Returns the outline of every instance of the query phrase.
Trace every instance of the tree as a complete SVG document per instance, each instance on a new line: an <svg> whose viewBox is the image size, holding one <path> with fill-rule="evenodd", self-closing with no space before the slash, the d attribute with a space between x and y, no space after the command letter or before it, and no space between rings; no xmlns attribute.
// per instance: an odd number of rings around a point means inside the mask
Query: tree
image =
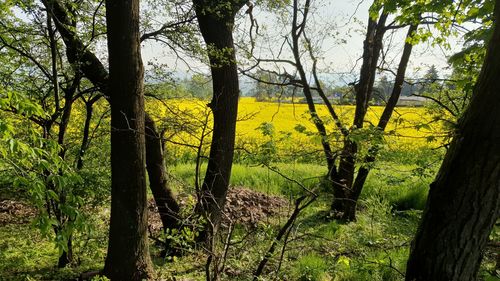
<svg viewBox="0 0 500 281"><path fill-rule="evenodd" d="M210 79L209 79L203 75L199 74L195 74L190 77L190 79L185 79L184 83L186 87L188 92L194 97L201 99L207 99L211 96Z"/></svg>
<svg viewBox="0 0 500 281"><path fill-rule="evenodd" d="M243 0L218 1L198 0L193 0L200 30L206 44L207 52L209 58L213 84L213 96L209 106L212 110L214 119L213 133L207 169L199 196L198 213L207 218L214 228L208 232L215 232L221 217L227 194L233 159L235 142L236 127L239 93L239 85L234 43L232 33L236 14L247 1Z"/></svg>
<svg viewBox="0 0 500 281"><path fill-rule="evenodd" d="M266 71L259 69L251 76L255 81L255 85L253 91L253 95L257 101L266 101L274 99L279 99L289 97L293 97L294 91L294 87L287 87L287 85L283 85L282 81L286 81L288 77L281 77L276 73Z"/></svg>
<svg viewBox="0 0 500 281"><path fill-rule="evenodd" d="M431 187L422 219L412 246L405 279L409 281L432 280L475 280L479 267L482 254L493 226L500 215L500 116L497 112L500 102L500 82L497 77L500 73L500 27L495 20L495 26L481 73L475 87L470 105L460 120L457 131L436 178ZM500 20L500 1L496 0L495 5L494 17Z"/></svg>
<svg viewBox="0 0 500 281"><path fill-rule="evenodd" d="M39 171L39 177L25 181L21 180L23 187L30 189L39 183L38 192L31 192L34 205L41 209L37 224L44 234L48 236L44 229L46 224L50 223L55 234L54 240L60 251L58 267L64 267L73 261L72 238L74 232L82 230L84 225L84 221L78 210L82 204L77 200L90 199L80 197L85 194L83 182L72 182L72 174L66 152L70 146L65 140L68 125L70 121L74 102L86 93L81 82L82 77L77 67L71 68L66 61L61 58L61 45L49 13L41 10L38 4L30 3L25 6L17 6L13 3L7 3L5 12L18 7L17 13L2 15L0 35L0 48L3 54L17 59L2 65L2 76L6 78L2 82L2 86L6 91L16 93L12 97L22 97L27 103L36 103L41 107L41 111L26 118L26 113L22 111L16 101L8 98L8 106L2 106L1 110L6 111L30 121L40 130L44 144L41 150L46 149L46 156L50 155L52 143L57 143L57 155L60 159L41 159L29 163L19 159L15 160L17 169L37 170L35 162L47 163L47 166ZM58 168L51 167L48 163L58 163L62 166ZM22 171L23 176L30 178ZM46 195L40 194L43 189ZM31 146L38 147L33 142ZM44 198L43 203L38 198Z"/></svg>
<svg viewBox="0 0 500 281"><path fill-rule="evenodd" d="M108 90L111 98L111 189L111 213L108 250L104 271L111 280L139 280L148 279L153 276L153 270L149 252L149 246L147 232L147 211L146 188L145 155L145 119L143 85L143 78L144 72L141 56L139 26L139 0L106 0L106 15L108 42L109 64L109 81Z"/></svg>
<svg viewBox="0 0 500 281"><path fill-rule="evenodd" d="M406 69L411 53L415 35L420 21L420 7L416 6L407 7L405 3L374 0L371 6L363 48L362 63L358 80L354 85L353 89L355 100L355 113L353 122L350 127L341 119L332 103L328 97L318 75L318 46L314 45L310 35L311 29L307 26L309 19L314 18L310 13L315 10L310 0L302 1L294 0L290 11L285 14L291 14L290 31L282 45L289 46L294 59L288 59L279 57L268 59L256 58L257 64L262 62L286 64L296 70L297 75L284 74L289 77L284 83L296 86L301 88L308 106L309 114L320 138L328 170L327 178L331 184L335 199L331 206L332 211L337 218L348 221L355 220L356 205L372 163L375 159L383 132L391 116L402 90ZM389 30L396 29L408 26L408 31L405 41L403 53L396 75L396 81L386 107L387 112L380 118L379 124L384 124L380 127L371 126L364 129L366 115L373 92L376 73L383 46L384 35ZM326 107L330 116L326 118L319 116L313 97L314 93L318 94ZM389 15L397 13L404 8L407 14L398 16L394 21L388 22ZM329 118L337 133L330 134L327 128ZM363 135L375 135L369 140L363 139ZM335 148L336 142L342 143L340 149ZM362 140L368 148L361 149ZM361 151L367 151L364 156Z"/></svg>
<svg viewBox="0 0 500 281"><path fill-rule="evenodd" d="M374 92L373 102L375 102L375 104L382 104L382 105L386 103L391 93L391 91L393 87L392 82L388 80L387 76L383 75L377 83L373 90Z"/></svg>
<svg viewBox="0 0 500 281"><path fill-rule="evenodd" d="M74 29L69 28L72 18L63 3L57 0L43 0L44 6L51 12L51 16L55 19L54 22L66 46L66 52L69 62L75 66L79 66L83 74L98 90L107 95L108 102L112 99L112 93L108 91L108 81L109 77L108 72L102 63L90 49L85 47L85 45ZM153 119L148 118L147 124L152 124L146 129L147 134L146 149L148 152L145 157L152 157L152 159L146 159L146 164L150 164L148 168L150 187L158 207L163 224L164 223L171 221L173 217L178 217L178 214L173 212L178 209L178 205L173 194L169 189L164 175L159 176L158 172L165 171L166 169L162 160L164 156L152 154L155 152L163 152L160 140L155 138L160 135L156 130ZM164 224L163 226L164 230L175 227L176 225ZM172 205L165 205L170 202L176 203ZM169 210L165 213L160 211L162 210ZM163 165L163 167L158 167L158 165ZM93 103L92 99L88 102ZM161 191L155 188L161 188ZM161 196L159 199L155 196ZM145 118L148 116L146 112Z"/></svg>

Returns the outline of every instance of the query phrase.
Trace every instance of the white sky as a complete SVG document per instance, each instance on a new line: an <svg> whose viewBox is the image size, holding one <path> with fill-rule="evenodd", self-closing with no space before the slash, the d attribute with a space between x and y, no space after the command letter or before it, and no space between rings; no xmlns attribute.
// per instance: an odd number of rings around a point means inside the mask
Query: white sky
<svg viewBox="0 0 500 281"><path fill-rule="evenodd" d="M316 29L322 32L334 33L322 41L323 59L319 66L329 73L336 73L334 80L341 84L351 82L353 74L357 74L360 63L357 59L361 58L366 22L368 18L368 8L372 1L368 0L326 0L313 14L312 21L323 23ZM435 65L440 73L450 73L444 69L448 66L445 58L460 49L459 39L452 39L452 50L444 50L439 47L430 46L430 43L424 43L414 47L407 76L419 77L423 75L431 65ZM172 54L164 53L164 47L155 43L145 43L143 47L143 59L146 64L150 61L165 63L172 68L176 68L179 73L188 72L188 66L176 59ZM279 34L281 28L276 25L275 16L254 7L254 15L262 32L265 28L269 33ZM392 67L397 65L403 45L403 38L406 33L406 29L396 34L392 42L391 48L386 57L386 61L393 61ZM239 29L248 32L250 22L248 15L241 15L238 19ZM186 60L192 69L202 69L205 73L208 69L201 64L192 60ZM256 47L256 53L260 53L262 57L270 56L267 50ZM279 39L269 39L269 44L280 42ZM341 73L352 73L344 77ZM317 4L319 0L312 0ZM340 40L346 40L340 44ZM387 72L388 77L392 76Z"/></svg>

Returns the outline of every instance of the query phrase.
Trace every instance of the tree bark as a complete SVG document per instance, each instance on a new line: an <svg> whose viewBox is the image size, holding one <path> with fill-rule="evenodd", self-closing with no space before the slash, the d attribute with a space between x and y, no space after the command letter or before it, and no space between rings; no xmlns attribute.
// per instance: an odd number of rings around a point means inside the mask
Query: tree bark
<svg viewBox="0 0 500 281"><path fill-rule="evenodd" d="M353 124L354 129L362 128L371 96L375 79L376 70L382 46L382 41L386 30L385 25L388 15L384 10L377 21L369 17L363 52L363 61L360 73L360 78L359 82L355 87L356 101L355 114ZM349 221L355 220L355 213L354 215L347 211L354 202L352 198L352 188L354 181L355 174L356 156L358 149L358 144L347 136L344 141L343 147L340 158L337 177L331 177L334 191L334 200L331 207L332 211L341 214L343 219Z"/></svg>
<svg viewBox="0 0 500 281"><path fill-rule="evenodd" d="M412 44L406 41L397 71L394 86L390 97L387 103L377 126L377 129L383 132L389 122L401 94L407 67L411 54L413 48ZM370 170L369 165L375 161L378 150L376 147L371 147L368 152L369 154L365 157L364 162L358 170L350 192L348 194L348 199L344 203L344 207L343 220L352 221L356 219L356 208L358 200ZM407 40L411 38L418 27L418 24L411 24L406 37Z"/></svg>
<svg viewBox="0 0 500 281"><path fill-rule="evenodd" d="M337 171L335 165L335 156L328 139L328 137L324 122L318 114L316 108L312 95L311 87L310 87L306 73L301 61L300 48L300 33L304 32L305 26L301 26L298 22L298 17L299 9L297 0L293 0L293 15L291 32L292 42L292 51L296 68L299 74L300 80L303 87L303 91L311 118L321 138L321 142L328 169L328 177L337 177ZM305 23L309 11L310 1L307 1L305 5L303 17L304 17L303 22ZM326 98L325 105L328 101Z"/></svg>
<svg viewBox="0 0 500 281"><path fill-rule="evenodd" d="M175 229L180 228L179 215L180 207L177 202L173 193L169 187L168 189L168 182L164 158L161 134L158 133L153 119L146 113L145 117L146 149L146 166L148 173L150 187L164 228ZM167 241L167 251L171 250L169 246L169 241Z"/></svg>
<svg viewBox="0 0 500 281"><path fill-rule="evenodd" d="M59 75L57 61L58 48L57 45L57 40L54 29L52 25L52 18L49 12L47 12L47 27L51 57L52 79L52 83L54 94L54 100L55 108L50 121L47 122L53 125L60 116L60 118L57 141L61 148L59 155L64 160L66 151L64 144L67 128L69 124L73 105L73 97L77 90L80 83L81 79L78 73L76 73L71 84L67 89L62 89L59 84ZM59 191L59 204L54 202L52 205L52 210L61 226L55 227L54 229L56 236L62 234L62 224L71 222L71 218L64 215L60 208L60 204L64 204L66 200L66 193L64 189ZM66 244L66 249L63 250L58 260L58 268L64 268L73 261L72 235L69 235ZM63 90L65 103L64 104L64 108L61 109L60 98L60 90ZM47 138L50 134L50 129L52 125L47 125ZM49 186L52 190L56 190L50 183Z"/></svg>
<svg viewBox="0 0 500 281"><path fill-rule="evenodd" d="M109 81L109 76L107 70L98 58L89 49L84 47L85 45L73 30L69 28L73 23L68 12L58 0L41 0L48 10L51 11L51 15L55 18L54 22L66 46L66 52L70 63L79 68L85 77L104 94L108 95L106 97L108 101L112 100L110 94L107 90ZM84 137L81 148L85 151L88 147L88 129L87 125L90 125L90 120L92 113L92 105L87 106L87 117L84 132L87 132L87 138ZM82 151L81 149L77 165L79 167L83 167ZM150 179L154 181L161 181L161 179L156 180L155 176L149 175ZM171 190L164 190L163 194L171 194ZM169 225L163 225L164 229L173 227ZM169 206L169 209L175 209L175 206ZM159 199L155 199L155 201L162 201ZM158 193L153 192L153 196ZM175 197L170 199L175 201ZM149 151L155 151L154 148Z"/></svg>
<svg viewBox="0 0 500 281"><path fill-rule="evenodd" d="M208 164L206 173L199 196L200 200L197 211L208 219L213 227L212 231L216 231L222 215L228 189L234 152L239 91L239 85L234 45L232 34L235 14L247 1L229 1L229 5L222 5L216 1L198 0L193 0L201 33L207 46L207 51L210 63L213 85L213 97L209 105L212 110L214 118L213 132Z"/></svg>
<svg viewBox="0 0 500 281"><path fill-rule="evenodd" d="M72 239L71 235L68 239L67 246L68 250L67 251L63 251L61 255L58 260L58 268L63 268L67 266L69 264L73 262L73 250L72 243Z"/></svg>
<svg viewBox="0 0 500 281"><path fill-rule="evenodd" d="M81 41L76 33L76 23L74 18L59 0L42 0L42 2L54 19L54 23L66 46L66 54L69 62L81 70L90 81L104 93L107 93L106 88L107 87L108 73L104 66L90 49Z"/></svg>
<svg viewBox="0 0 500 281"><path fill-rule="evenodd" d="M104 271L107 277L113 280L140 280L152 278L154 274L149 252L149 246L147 232L147 204L146 195L144 102L143 87L143 77L144 73L140 50L139 17L139 0L106 0L106 15L108 42L109 66L109 92L112 97L111 102L111 207L111 213L108 250Z"/></svg>
<svg viewBox="0 0 500 281"><path fill-rule="evenodd" d="M86 116L84 124L82 140L80 148L78 155L77 164L76 166L77 170L81 170L83 167L83 159L89 145L90 131L90 127L93 114L93 103L89 102L88 101L85 105L86 111Z"/></svg>
<svg viewBox="0 0 500 281"><path fill-rule="evenodd" d="M457 131L436 178L431 187L426 207L412 247L407 266L406 281L443 280L453 281L458 280L476 280L482 254L493 226L500 214L500 117L498 110L500 103L500 30L496 21L494 31L490 42L486 58L469 107L460 121ZM500 0L495 0L495 19L500 19Z"/></svg>

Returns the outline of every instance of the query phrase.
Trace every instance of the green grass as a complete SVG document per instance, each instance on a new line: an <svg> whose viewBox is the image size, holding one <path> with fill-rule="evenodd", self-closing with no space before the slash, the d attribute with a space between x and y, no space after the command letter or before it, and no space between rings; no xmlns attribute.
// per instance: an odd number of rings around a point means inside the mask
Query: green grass
<svg viewBox="0 0 500 281"><path fill-rule="evenodd" d="M237 186L247 187L260 192L277 195L289 195L300 191L298 185L291 182L267 167L241 164L234 164L232 170L230 185ZM279 163L272 167L287 177L293 179L310 188L317 187L322 178L326 172L326 167L319 165L298 163L292 164ZM179 164L174 166L169 167L169 171L174 180L177 184L177 189L181 188L186 189L194 190L195 174L194 164ZM201 178L204 176L205 167L202 167Z"/></svg>
<svg viewBox="0 0 500 281"><path fill-rule="evenodd" d="M415 167L407 165L392 165L388 163L380 163L377 168L372 171L366 183L362 193L361 198L380 197L388 201L391 207L395 210L401 211L414 209L421 210L425 207L429 186L432 181L432 177L421 176L414 174Z"/></svg>
<svg viewBox="0 0 500 281"><path fill-rule="evenodd" d="M377 162L369 177L359 203L359 212L355 223L342 224L328 218L331 195L325 192L320 198L302 213L294 225L287 243L279 243L264 272L263 280L370 281L402 281L411 240L414 236L432 177L422 174L418 164L405 161ZM0 227L0 280L68 280L77 277L80 273L103 268L106 250L108 210L104 207L92 215L95 230L89 234L76 236L75 244L76 264L69 268L60 270L55 268L58 254L52 243L38 234L37 230L27 225L9 225ZM237 225L231 240L234 244L228 251L225 273L221 275L221 280L251 280L254 271L287 218L285 213L282 217L267 220L253 227ZM258 191L293 199L301 192L297 185L265 167L240 164L234 164L230 185L247 187ZM206 253L199 248L184 256L163 261L158 255L160 250L151 242L151 251L158 276L166 280L204 280ZM279 163L275 166L281 173L311 188L319 187L324 193L329 186L321 186L321 178L326 173L324 165ZM172 185L178 193L193 194L194 164L180 164L169 168ZM495 265L491 259L484 262L488 269Z"/></svg>
<svg viewBox="0 0 500 281"><path fill-rule="evenodd" d="M96 252L90 253L93 248L92 245L86 245L89 247L85 249L76 246L75 253L79 258L79 263L77 267L70 267L63 269L57 269L58 251L50 241L40 236L38 231L29 225L9 225L0 227L0 280L20 280L71 280L76 278L83 272L97 269L102 266L103 261L102 248L93 249L101 254L96 257Z"/></svg>
<svg viewBox="0 0 500 281"><path fill-rule="evenodd" d="M417 174L418 167L414 165L379 162L370 173L360 198L368 198L373 196L384 197L395 210L401 211L415 209L422 210L425 205L429 185L433 177ZM319 188L326 171L325 166L315 164L293 163L295 164L279 163L274 165L273 169L277 169L282 175L277 173L266 167L260 166L240 164L234 164L231 177L231 185L247 187L267 194L282 195L287 197L297 195L302 191L299 185L288 180L282 176L295 180L308 188ZM173 179L177 190L193 192L195 179L194 164L179 164L168 168ZM325 183L321 188L322 192L329 193L332 187ZM205 176L203 168L200 177Z"/></svg>

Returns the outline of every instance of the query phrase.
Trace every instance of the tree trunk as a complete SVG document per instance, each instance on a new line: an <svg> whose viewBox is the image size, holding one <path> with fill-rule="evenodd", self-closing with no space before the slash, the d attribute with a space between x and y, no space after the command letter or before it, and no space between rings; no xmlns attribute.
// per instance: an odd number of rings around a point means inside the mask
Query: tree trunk
<svg viewBox="0 0 500 281"><path fill-rule="evenodd" d="M66 150L64 147L64 141L66 130L69 124L70 120L73 102L72 98L77 88L75 87L66 92L64 108L59 127L58 138L58 143L61 147L61 152L60 150L59 156L64 159ZM69 264L73 261L72 236L70 235L67 242L67 251L63 251L58 261L58 267L62 268ZM66 200L66 193L64 189L62 189L59 194L59 203L64 204ZM61 211L62 210L58 210L60 223L63 223L63 215ZM67 224L73 220L69 217L67 217ZM79 84L79 79L75 77L78 81L77 83Z"/></svg>
<svg viewBox="0 0 500 281"><path fill-rule="evenodd" d="M42 2L54 19L54 23L66 46L66 54L69 62L76 67L97 87L104 93L107 94L108 74L107 70L97 57L79 38L76 32L76 25L75 16L70 14L69 12L59 0L42 0Z"/></svg>
<svg viewBox="0 0 500 281"><path fill-rule="evenodd" d="M321 142L328 169L328 177L336 177L337 173L335 165L335 154L328 140L328 137L324 122L318 114L313 98L311 88L309 84L307 74L301 61L300 46L300 35L299 28L305 28L298 23L298 17L299 9L297 0L293 1L293 15L291 32L292 42L292 51L296 68L303 88L303 93L307 103L310 116L321 138ZM309 5L306 3L305 11L309 11ZM334 113L333 108L330 107L331 112ZM325 105L328 101L326 98ZM305 13L304 17L308 17Z"/></svg>
<svg viewBox="0 0 500 281"><path fill-rule="evenodd" d="M144 119L143 68L140 50L139 31L139 0L106 0L106 14L110 76L108 87L111 100L111 213L108 249L104 272L112 280L140 280L152 278L154 274L150 257L147 232L147 212L146 189Z"/></svg>
<svg viewBox="0 0 500 281"><path fill-rule="evenodd" d="M239 92L239 86L235 52L232 34L235 13L244 5L245 1L233 1L226 5L221 5L212 1L194 0L194 3L200 30L207 46L207 52L210 60L213 85L213 98L209 105L212 110L214 118L214 124L209 159L206 173L199 196L200 200L198 208L198 212L209 220L215 232L220 221L225 202L229 184L234 152Z"/></svg>
<svg viewBox="0 0 500 281"><path fill-rule="evenodd" d="M85 48L85 44L80 39L74 31L68 27L72 26L73 22L68 12L58 0L42 0L42 2L56 20L54 20L55 25L59 32L66 46L66 51L69 62L82 71L83 75L88 79L103 93L107 95L106 97L109 102L111 99L110 92L107 91L109 79L108 72L104 66L94 53L91 52L89 48ZM88 131L90 124L90 120L92 113L92 107L87 105L87 116L84 133L87 132L87 137L82 140L82 144L77 166L78 167L83 167L83 153L88 147ZM173 228L169 225L163 225L164 228ZM172 193L168 190L165 190L164 193ZM148 175L154 180L154 176ZM173 205L170 209L175 209ZM153 192L153 196L157 193Z"/></svg>
<svg viewBox="0 0 500 281"><path fill-rule="evenodd" d="M73 261L73 253L72 240L72 236L71 236L68 238L67 245L68 250L67 251L63 251L62 255L59 257L58 262L58 268L63 268L65 267Z"/></svg>
<svg viewBox="0 0 500 281"><path fill-rule="evenodd" d="M58 51L57 46L57 39L52 24L52 18L49 12L47 12L47 25L51 54L52 80L54 95L54 99L55 107L51 122L54 122L60 116L59 128L58 132L57 141L61 148L59 155L64 160L66 151L64 144L67 128L69 124L72 111L73 101L73 97L77 90L81 80L79 74L75 72L75 76L69 88L63 90L65 103L61 115L60 94L61 88L58 79L57 55ZM56 236L61 234L62 225L72 222L72 219L63 214L60 205L65 203L66 199L66 193L63 188L59 193L59 202L53 204L53 208L52 210L61 226L54 229ZM66 250L63 250L58 260L58 268L64 268L73 261L72 236L70 233L66 245ZM53 186L49 186L52 190L56 190ZM46 130L49 132L50 128ZM59 173L63 173L61 170Z"/></svg>
<svg viewBox="0 0 500 281"><path fill-rule="evenodd" d="M385 25L388 15L384 10L377 21L369 17L363 52L363 61L360 73L360 78L359 83L355 85L356 103L355 114L353 124L354 129L362 128L371 96L375 79L376 70L382 46L382 41L386 30ZM343 220L351 221L355 219L355 214L352 213L352 205L357 203L353 198L353 191L352 189L355 175L356 157L358 146L356 142L347 137L344 141L343 148L340 157L337 178L331 177L334 193L334 200L331 207L332 211L342 215Z"/></svg>
<svg viewBox="0 0 500 281"><path fill-rule="evenodd" d="M149 182L162 223L164 230L169 229L178 229L180 226L179 220L180 218L179 214L180 208L176 200L174 195L168 187L167 175L164 160L163 147L161 137L157 130L153 119L146 112L145 117L146 149L146 166L149 177ZM167 253L176 250L171 248L168 241L166 241Z"/></svg>
<svg viewBox="0 0 500 281"><path fill-rule="evenodd" d="M500 31L496 23L489 46L488 52L469 107L460 121L458 129L437 176L431 187L427 203L420 225L413 243L407 266L406 281L443 280L451 281L460 280L475 280L480 264L482 254L493 226L500 214L500 115L498 111L500 104ZM500 19L500 0L496 0L495 18Z"/></svg>
<svg viewBox="0 0 500 281"><path fill-rule="evenodd" d="M91 122L93 114L93 103L89 102L85 104L86 112L86 116L84 124L83 135L81 144L80 149L78 155L77 164L76 166L77 170L81 170L83 167L83 159L89 145L90 129Z"/></svg>
<svg viewBox="0 0 500 281"><path fill-rule="evenodd" d="M356 208L359 197L361 193L370 170L368 165L375 161L379 148L373 147L368 150L369 154L365 157L364 162L360 168L359 168L352 186L348 199L344 203L344 207L343 220L348 221L354 221L356 218ZM394 86L390 97L385 107L377 127L380 131L384 131L390 119L399 99L402 89L407 67L413 47L414 46L406 41L397 71ZM408 30L406 38L407 40L412 37L418 28L418 24L412 24Z"/></svg>

